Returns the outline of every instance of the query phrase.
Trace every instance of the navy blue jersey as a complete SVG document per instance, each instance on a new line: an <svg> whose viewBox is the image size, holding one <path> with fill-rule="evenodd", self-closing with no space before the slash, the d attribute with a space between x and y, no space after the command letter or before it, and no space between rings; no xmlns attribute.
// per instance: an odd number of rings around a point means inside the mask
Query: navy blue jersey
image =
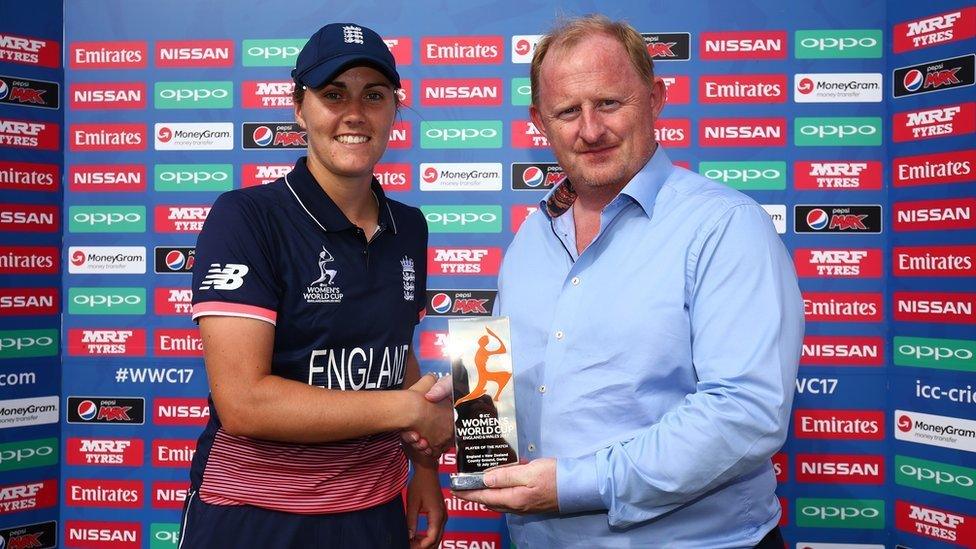
<svg viewBox="0 0 976 549"><path fill-rule="evenodd" d="M216 200L198 239L193 277L193 319L211 315L247 317L276 325L271 371L275 375L330 390L374 390L401 388L415 325L423 314L426 279L427 226L421 211L387 198L374 178L371 186L379 206L379 228L371 240L346 218L313 178L303 157L286 177L267 185L227 192ZM211 419L200 440L191 472L192 483L204 501L213 504L247 504L290 512L315 513L355 510L386 502L403 488L407 468L397 432L332 443L311 445L260 441L230 435L220 429L219 416L211 405Z"/></svg>

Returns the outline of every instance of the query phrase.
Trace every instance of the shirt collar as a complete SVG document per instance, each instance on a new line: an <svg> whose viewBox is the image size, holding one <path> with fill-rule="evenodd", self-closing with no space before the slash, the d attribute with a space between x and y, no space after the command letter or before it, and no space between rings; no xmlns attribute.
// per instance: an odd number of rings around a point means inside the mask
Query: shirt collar
<svg viewBox="0 0 976 549"><path fill-rule="evenodd" d="M652 216L654 202L659 191L663 184L670 176L674 167L663 147L658 143L655 153L643 167L625 186L619 193L631 198L640 205L648 217ZM551 198L556 197L558 192L566 190L561 188L569 179L563 178L539 201L539 209L548 217L552 219L547 205ZM565 197L567 193L563 192L560 196ZM561 202L565 203L564 197Z"/></svg>
<svg viewBox="0 0 976 549"><path fill-rule="evenodd" d="M318 183L307 167L307 157L300 157L296 163L294 168L285 178L287 186L300 206L324 232L333 232L351 229L353 225ZM388 201L379 183L374 176L371 182L371 188L379 205L379 225L382 230L389 230L396 234L397 230L397 225Z"/></svg>

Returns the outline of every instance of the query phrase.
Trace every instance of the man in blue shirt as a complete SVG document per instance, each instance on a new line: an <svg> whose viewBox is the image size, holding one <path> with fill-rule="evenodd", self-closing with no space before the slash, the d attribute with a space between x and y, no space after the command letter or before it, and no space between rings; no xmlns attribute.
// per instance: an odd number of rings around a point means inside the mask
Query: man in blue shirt
<svg viewBox="0 0 976 549"><path fill-rule="evenodd" d="M665 102L664 83L656 77L641 36L627 25L591 15L563 25L538 43L531 70L533 122L543 131L567 177L540 202L540 209L528 217L507 252L499 280L499 314L511 317L520 453L527 463L493 470L486 474L487 489L456 494L507 513L512 538L521 547L783 547L777 526L781 513L770 459L786 438L803 331L803 306L790 258L763 208L747 196L674 165L654 139L653 125Z"/></svg>

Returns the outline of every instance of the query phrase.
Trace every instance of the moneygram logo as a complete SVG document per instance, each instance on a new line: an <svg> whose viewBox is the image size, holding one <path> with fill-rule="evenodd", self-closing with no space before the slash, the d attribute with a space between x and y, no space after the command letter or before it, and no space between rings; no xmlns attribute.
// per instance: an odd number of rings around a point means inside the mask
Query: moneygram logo
<svg viewBox="0 0 976 549"><path fill-rule="evenodd" d="M976 33L976 7L966 7L958 10L932 15L898 24L893 27L894 52L899 53L972 38Z"/></svg>
<svg viewBox="0 0 976 549"><path fill-rule="evenodd" d="M211 206L157 205L154 210L155 220L155 231L162 233L197 233L201 231Z"/></svg>
<svg viewBox="0 0 976 549"><path fill-rule="evenodd" d="M976 469L903 456L895 455L895 482L900 485L972 500L976 500Z"/></svg>
<svg viewBox="0 0 976 549"><path fill-rule="evenodd" d="M242 187L249 187L267 184L283 177L293 169L293 164L244 164L241 166L242 178Z"/></svg>
<svg viewBox="0 0 976 549"><path fill-rule="evenodd" d="M867 484L876 485L884 483L884 456L878 455L844 454L796 454L796 480L803 483L852 484Z"/></svg>
<svg viewBox="0 0 976 549"><path fill-rule="evenodd" d="M879 117L808 118L803 117L794 119L794 145L799 146L880 146L882 142L882 123Z"/></svg>
<svg viewBox="0 0 976 549"><path fill-rule="evenodd" d="M104 328L100 329L72 328L68 330L68 354L72 356L146 356L146 333L145 329Z"/></svg>
<svg viewBox="0 0 976 549"><path fill-rule="evenodd" d="M57 356L59 348L59 334L57 330L47 329L28 329L26 330L0 330L0 359L26 358Z"/></svg>
<svg viewBox="0 0 976 549"><path fill-rule="evenodd" d="M892 255L893 275L898 276L921 276L944 277L976 276L976 246L968 245L956 246L895 247Z"/></svg>
<svg viewBox="0 0 976 549"><path fill-rule="evenodd" d="M511 41L512 59L512 63L521 64L530 63L534 54L535 48L543 35L513 35Z"/></svg>
<svg viewBox="0 0 976 549"><path fill-rule="evenodd" d="M426 106L500 106L502 102L502 80L498 78L483 78L479 79L463 78L455 79L421 79L421 93L420 104Z"/></svg>
<svg viewBox="0 0 976 549"><path fill-rule="evenodd" d="M482 191L500 191L502 187L502 173L503 169L501 163L422 163L419 168L420 180L420 190L425 191L452 191L459 190Z"/></svg>
<svg viewBox="0 0 976 549"><path fill-rule="evenodd" d="M146 274L146 247L129 246L125 247L95 246L73 246L68 248L68 260L69 274Z"/></svg>
<svg viewBox="0 0 976 549"><path fill-rule="evenodd" d="M952 58L948 58L894 69L892 77L893 94L895 98L940 91L962 87L972 86L976 80L976 53Z"/></svg>
<svg viewBox="0 0 976 549"><path fill-rule="evenodd" d="M218 122L208 123L175 123L162 122L154 124L154 150L232 150L234 146L234 128L233 123L222 123Z"/></svg>
<svg viewBox="0 0 976 549"><path fill-rule="evenodd" d="M883 365L883 343L881 337L865 336L804 336L800 364L808 366L864 366L875 367Z"/></svg>
<svg viewBox="0 0 976 549"><path fill-rule="evenodd" d="M721 119L700 119L699 124L699 144L704 147L741 147L764 146L786 146L786 118L723 118Z"/></svg>
<svg viewBox="0 0 976 549"><path fill-rule="evenodd" d="M393 192L410 191L412 184L412 168L410 164L404 163L387 163L374 165L373 175L379 183L385 192Z"/></svg>
<svg viewBox="0 0 976 549"><path fill-rule="evenodd" d="M976 306L976 293L905 292L894 292L895 320L914 322L928 322L958 324L976 324L976 316L973 311Z"/></svg>
<svg viewBox="0 0 976 549"><path fill-rule="evenodd" d="M0 62L7 62L53 68L60 68L60 44L54 41L8 34L0 34Z"/></svg>
<svg viewBox="0 0 976 549"><path fill-rule="evenodd" d="M754 75L705 75L699 78L699 101L703 104L732 104L737 103L762 104L785 103L787 98L787 80L785 74L758 74Z"/></svg>
<svg viewBox="0 0 976 549"><path fill-rule="evenodd" d="M962 183L976 180L976 149L964 150L895 158L893 162L893 184L897 187L920 185Z"/></svg>
<svg viewBox="0 0 976 549"><path fill-rule="evenodd" d="M130 164L126 165L70 165L68 174L69 188L72 192L143 192L146 188L146 171L145 166L138 164Z"/></svg>
<svg viewBox="0 0 976 549"><path fill-rule="evenodd" d="M232 67L234 44L229 40L196 40L194 41L157 41L155 52L156 67L168 68L191 67L197 68L220 67Z"/></svg>
<svg viewBox="0 0 976 549"><path fill-rule="evenodd" d="M102 83L72 83L69 88L70 100L70 106L72 110L103 110L144 109L146 105L146 84L141 82L106 82Z"/></svg>
<svg viewBox="0 0 976 549"><path fill-rule="evenodd" d="M144 233L146 229L146 206L70 206L69 211L69 232L74 233Z"/></svg>
<svg viewBox="0 0 976 549"><path fill-rule="evenodd" d="M731 31L727 32L701 32L699 51L702 59L707 60L763 59L786 59L786 49L787 33L783 31Z"/></svg>
<svg viewBox="0 0 976 549"><path fill-rule="evenodd" d="M882 101L882 75L878 73L802 73L794 75L794 103L850 103L855 102L862 103L869 102L874 103Z"/></svg>
<svg viewBox="0 0 976 549"><path fill-rule="evenodd" d="M59 444L57 438L46 438L20 441L9 443L0 444L0 472L55 465L58 463L58 450Z"/></svg>
<svg viewBox="0 0 976 549"><path fill-rule="evenodd" d="M421 39L421 64L445 65L454 64L470 65L483 64L502 64L504 44L502 36L446 36L442 37L425 37Z"/></svg>
<svg viewBox="0 0 976 549"><path fill-rule="evenodd" d="M229 164L155 164L154 169L154 187L156 191L167 192L172 191L176 192L197 191L206 192L231 190L233 186L233 165Z"/></svg>
<svg viewBox="0 0 976 549"><path fill-rule="evenodd" d="M0 400L0 429L49 424L58 422L59 414L59 399L57 395L50 396L5 400Z"/></svg>
<svg viewBox="0 0 976 549"><path fill-rule="evenodd" d="M786 186L786 163L781 161L745 161L741 162L701 162L698 167L699 173L705 177L721 182L733 188L741 190L784 190Z"/></svg>
<svg viewBox="0 0 976 549"><path fill-rule="evenodd" d="M252 109L275 108L293 108L292 96L295 84L290 80L281 80L279 81L242 81L242 107Z"/></svg>
<svg viewBox="0 0 976 549"><path fill-rule="evenodd" d="M847 29L843 30L799 30L795 32L795 59L824 59L828 58L843 59L877 59L882 57L882 31L878 29Z"/></svg>
<svg viewBox="0 0 976 549"><path fill-rule="evenodd" d="M298 55L308 39L274 39L272 40L243 40L242 44L243 60L243 66L248 67L294 67Z"/></svg>
<svg viewBox="0 0 976 549"><path fill-rule="evenodd" d="M431 233L501 233L502 211L501 206L493 205L430 205L421 207Z"/></svg>
<svg viewBox="0 0 976 549"><path fill-rule="evenodd" d="M0 189L26 191L55 192L59 191L60 173L60 166L56 164L46 164L0 160Z"/></svg>
<svg viewBox="0 0 976 549"><path fill-rule="evenodd" d="M70 45L70 68L78 70L95 69L135 69L146 68L148 56L147 45L145 41L103 41L99 42L77 42Z"/></svg>
<svg viewBox="0 0 976 549"><path fill-rule="evenodd" d="M881 250L877 248L864 248L860 249L796 249L793 254L798 277L841 278L878 278L882 275L881 260Z"/></svg>
<svg viewBox="0 0 976 549"><path fill-rule="evenodd" d="M895 217L894 222L895 231L939 230L956 229L968 229L976 227L976 218L973 213L976 208L976 199L970 198L929 200L906 202L898 202L894 204Z"/></svg>
<svg viewBox="0 0 976 549"><path fill-rule="evenodd" d="M885 525L884 500L831 499L821 498L796 498L796 525L801 527L830 528L883 529Z"/></svg>
<svg viewBox="0 0 976 549"><path fill-rule="evenodd" d="M899 440L972 452L976 452L976 421L967 419L943 416L910 411L894 410L894 418L897 427L894 431L895 438Z"/></svg>
<svg viewBox="0 0 976 549"><path fill-rule="evenodd" d="M186 82L156 82L154 88L154 105L156 109L195 109L199 108L220 109L233 108L233 84L229 81L188 81Z"/></svg>
<svg viewBox="0 0 976 549"><path fill-rule="evenodd" d="M70 136L69 147L72 152L144 151L147 145L146 125L141 123L131 123L127 124L71 124L69 132Z"/></svg>
<svg viewBox="0 0 976 549"><path fill-rule="evenodd" d="M481 148L502 148L502 121L487 121L470 120L466 121L421 121L421 149L458 149Z"/></svg>
<svg viewBox="0 0 976 549"><path fill-rule="evenodd" d="M967 372L976 372L976 341L968 340L924 338L899 336L894 338L893 342L894 354L894 364L900 366L940 369Z"/></svg>
<svg viewBox="0 0 976 549"><path fill-rule="evenodd" d="M896 113L893 117L893 141L902 142L974 133L976 129L976 103L971 102L941 106L921 110ZM971 167L966 171L971 173Z"/></svg>
<svg viewBox="0 0 976 549"><path fill-rule="evenodd" d="M131 287L127 288L95 288L73 287L68 289L68 313L75 315L144 315L146 311L146 288Z"/></svg>
<svg viewBox="0 0 976 549"><path fill-rule="evenodd" d="M66 460L69 465L84 466L88 465L101 466L122 466L137 467L143 465L143 439L74 438L68 438L66 446L67 450Z"/></svg>
<svg viewBox="0 0 976 549"><path fill-rule="evenodd" d="M884 412L873 410L801 410L794 411L794 436L799 439L858 440L883 440L885 436Z"/></svg>
<svg viewBox="0 0 976 549"><path fill-rule="evenodd" d="M882 174L882 166L880 161L796 161L794 165L794 182L797 190L845 189L856 190L881 190Z"/></svg>
<svg viewBox="0 0 976 549"><path fill-rule="evenodd" d="M54 151L59 150L60 138L60 126L52 122L29 121L0 118L0 146Z"/></svg>
<svg viewBox="0 0 976 549"><path fill-rule="evenodd" d="M59 221L58 206L23 204L11 204L0 204L0 232L14 232L51 233L58 232L60 226Z"/></svg>
<svg viewBox="0 0 976 549"><path fill-rule="evenodd" d="M428 275L469 275L490 276L497 275L501 260L501 249L497 247L471 248L454 248L432 247L428 249Z"/></svg>

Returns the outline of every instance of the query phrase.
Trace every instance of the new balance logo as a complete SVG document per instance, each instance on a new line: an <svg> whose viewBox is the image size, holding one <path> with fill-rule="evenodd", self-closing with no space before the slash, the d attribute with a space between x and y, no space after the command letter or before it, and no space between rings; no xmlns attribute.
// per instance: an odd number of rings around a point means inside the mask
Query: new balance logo
<svg viewBox="0 0 976 549"><path fill-rule="evenodd" d="M204 290L210 288L217 290L235 290L239 288L243 285L243 278L249 271L249 267L241 264L227 264L223 267L219 264L211 264L209 270L199 289Z"/></svg>
<svg viewBox="0 0 976 549"><path fill-rule="evenodd" d="M363 44L363 38L362 29L357 26L343 26L343 35L345 43L354 43Z"/></svg>

